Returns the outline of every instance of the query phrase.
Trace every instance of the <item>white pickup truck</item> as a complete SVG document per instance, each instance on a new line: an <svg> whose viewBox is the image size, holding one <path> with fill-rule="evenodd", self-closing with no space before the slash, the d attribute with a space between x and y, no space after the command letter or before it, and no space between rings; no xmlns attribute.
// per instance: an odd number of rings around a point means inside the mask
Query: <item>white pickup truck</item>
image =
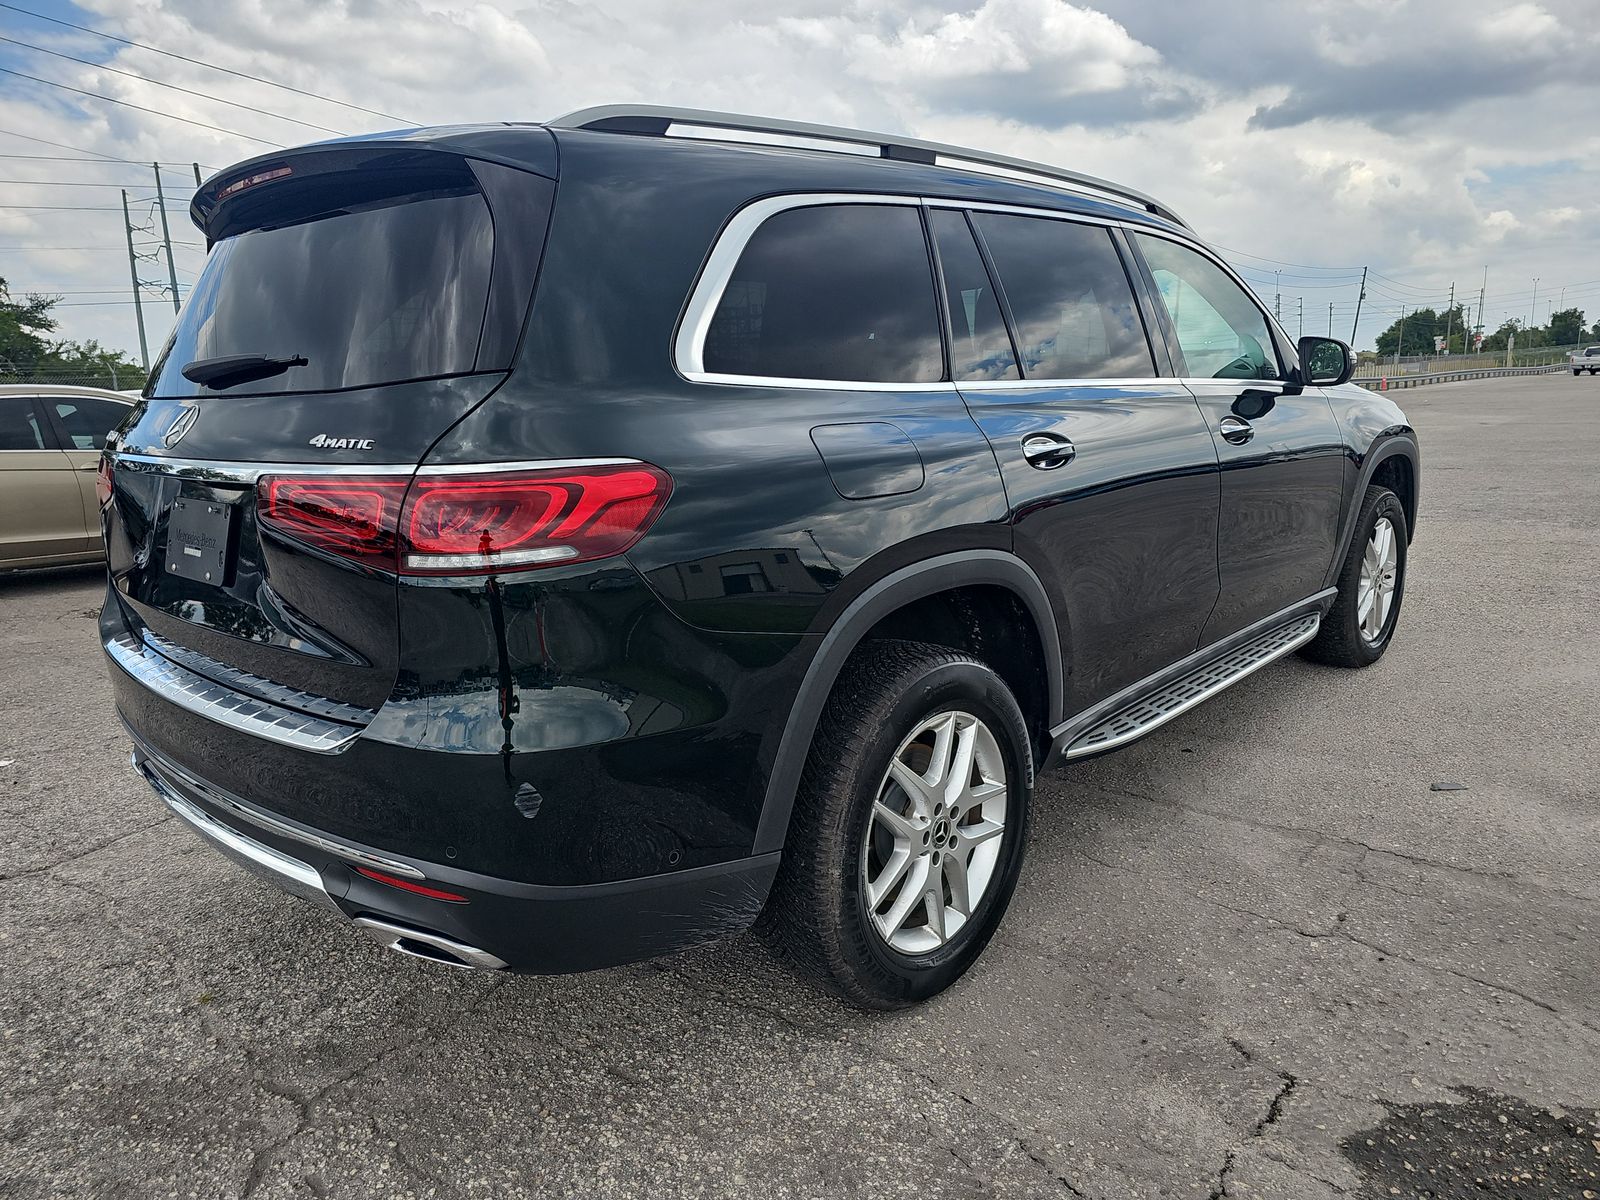
<svg viewBox="0 0 1600 1200"><path fill-rule="evenodd" d="M1569 356L1569 361L1572 371L1575 376L1586 370L1591 374L1600 373L1600 345L1590 345L1573 352Z"/></svg>

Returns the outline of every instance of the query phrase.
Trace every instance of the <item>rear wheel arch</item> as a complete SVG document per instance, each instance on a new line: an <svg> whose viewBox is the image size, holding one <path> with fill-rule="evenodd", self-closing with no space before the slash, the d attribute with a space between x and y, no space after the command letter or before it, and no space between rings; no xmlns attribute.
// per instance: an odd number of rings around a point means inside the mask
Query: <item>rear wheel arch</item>
<svg viewBox="0 0 1600 1200"><path fill-rule="evenodd" d="M967 651L990 663L1017 695L1035 739L1035 766L1049 748L1048 729L1062 718L1064 664L1054 611L1041 580L1025 562L1004 550L976 549L943 555L894 571L862 591L842 612L823 637L791 705L769 776L752 854L781 849L788 830L798 784L824 706L851 657L867 640L911 638Z"/></svg>

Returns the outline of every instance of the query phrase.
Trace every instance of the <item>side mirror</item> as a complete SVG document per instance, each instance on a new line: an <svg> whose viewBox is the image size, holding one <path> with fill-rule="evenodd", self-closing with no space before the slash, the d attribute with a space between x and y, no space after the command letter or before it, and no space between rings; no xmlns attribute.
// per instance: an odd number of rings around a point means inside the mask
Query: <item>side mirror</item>
<svg viewBox="0 0 1600 1200"><path fill-rule="evenodd" d="M1298 339L1297 348L1303 381L1308 385L1323 386L1335 386L1347 382L1353 374L1357 362L1355 353L1346 343L1332 338L1309 336Z"/></svg>

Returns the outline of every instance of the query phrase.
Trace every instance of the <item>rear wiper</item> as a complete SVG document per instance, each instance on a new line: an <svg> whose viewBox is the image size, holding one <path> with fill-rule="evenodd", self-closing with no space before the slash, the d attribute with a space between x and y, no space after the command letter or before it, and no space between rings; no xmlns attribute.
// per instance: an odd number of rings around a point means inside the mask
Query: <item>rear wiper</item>
<svg viewBox="0 0 1600 1200"><path fill-rule="evenodd" d="M271 377L283 373L291 367L308 365L308 360L302 356L276 357L260 354L248 354L193 360L182 368L181 374L191 382L217 389L225 388L240 383Z"/></svg>

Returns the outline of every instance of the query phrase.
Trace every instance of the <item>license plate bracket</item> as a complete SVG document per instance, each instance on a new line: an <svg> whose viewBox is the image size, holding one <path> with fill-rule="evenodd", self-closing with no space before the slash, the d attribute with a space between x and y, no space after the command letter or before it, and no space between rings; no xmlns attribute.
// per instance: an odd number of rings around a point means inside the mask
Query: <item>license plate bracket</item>
<svg viewBox="0 0 1600 1200"><path fill-rule="evenodd" d="M232 525L232 506L212 500L179 497L174 501L168 521L166 562L168 573L199 582L222 586L226 581Z"/></svg>

